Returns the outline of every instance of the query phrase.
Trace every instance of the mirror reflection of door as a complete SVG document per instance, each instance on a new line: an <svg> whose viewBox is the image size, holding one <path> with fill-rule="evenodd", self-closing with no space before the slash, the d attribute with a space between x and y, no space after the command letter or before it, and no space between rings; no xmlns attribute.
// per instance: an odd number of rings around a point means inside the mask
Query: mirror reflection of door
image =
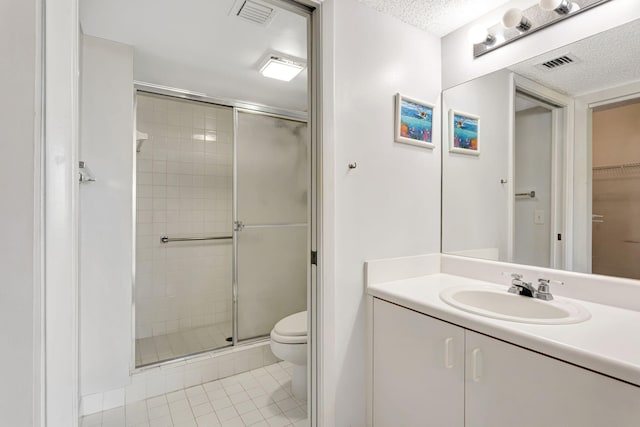
<svg viewBox="0 0 640 427"><path fill-rule="evenodd" d="M517 92L515 106L514 159L514 228L513 261L517 263L546 267L556 267L554 246L557 240L555 226L558 221L556 201L561 187L557 182L555 168L559 164L556 153L562 153L555 148L560 142L553 136L557 134L554 123L554 112L557 108L522 92Z"/></svg>
<svg viewBox="0 0 640 427"><path fill-rule="evenodd" d="M619 102L595 108L592 115L592 164L593 168L592 183L592 273L640 279L640 97L629 101Z"/></svg>

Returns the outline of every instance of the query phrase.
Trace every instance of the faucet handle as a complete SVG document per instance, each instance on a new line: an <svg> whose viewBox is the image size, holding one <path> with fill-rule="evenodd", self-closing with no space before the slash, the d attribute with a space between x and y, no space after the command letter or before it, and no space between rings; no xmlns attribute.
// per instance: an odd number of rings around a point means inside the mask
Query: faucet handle
<svg viewBox="0 0 640 427"><path fill-rule="evenodd" d="M555 284L564 285L564 281L550 280L552 279L538 278L538 286L536 294L537 294L537 298L549 301L554 298L550 292L550 284Z"/></svg>
<svg viewBox="0 0 640 427"><path fill-rule="evenodd" d="M501 272L502 276L507 277L511 277L512 279L519 280L523 279L524 276L522 274L509 272Z"/></svg>
<svg viewBox="0 0 640 427"><path fill-rule="evenodd" d="M548 288L550 284L559 285L564 285L564 283L563 281L548 279L543 278L539 278L538 281L539 285L541 286L545 286Z"/></svg>

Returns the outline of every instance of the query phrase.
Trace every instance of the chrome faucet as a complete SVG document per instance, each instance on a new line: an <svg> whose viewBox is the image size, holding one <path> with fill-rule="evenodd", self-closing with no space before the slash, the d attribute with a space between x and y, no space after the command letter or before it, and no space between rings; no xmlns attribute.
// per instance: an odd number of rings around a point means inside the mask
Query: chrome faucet
<svg viewBox="0 0 640 427"><path fill-rule="evenodd" d="M563 285L565 282L541 278L538 279L538 285L537 289L531 282L524 282L522 274L512 273L511 276L512 280L511 282L512 286L508 290L508 292L523 296L531 297L547 301L553 300L553 296L550 292L549 286L551 283Z"/></svg>
<svg viewBox="0 0 640 427"><path fill-rule="evenodd" d="M522 274L513 273L511 274L512 280L511 282L512 286L508 290L509 293L513 293L519 295L533 297L537 291L531 282L524 282Z"/></svg>

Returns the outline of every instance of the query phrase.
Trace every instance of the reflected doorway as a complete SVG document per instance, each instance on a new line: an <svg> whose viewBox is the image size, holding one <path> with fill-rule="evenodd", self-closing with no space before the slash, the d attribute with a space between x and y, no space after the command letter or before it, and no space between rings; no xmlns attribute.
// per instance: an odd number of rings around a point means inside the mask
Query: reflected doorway
<svg viewBox="0 0 640 427"><path fill-rule="evenodd" d="M640 191L640 106L640 98L606 105L592 109L592 272L598 274L640 279Z"/></svg>
<svg viewBox="0 0 640 427"><path fill-rule="evenodd" d="M543 267L560 268L562 251L560 247L562 240L560 226L562 219L562 164L563 146L559 131L562 126L561 118L564 114L561 108L524 92L517 91L515 100L514 159L514 200L514 225L513 262L520 264L533 265Z"/></svg>

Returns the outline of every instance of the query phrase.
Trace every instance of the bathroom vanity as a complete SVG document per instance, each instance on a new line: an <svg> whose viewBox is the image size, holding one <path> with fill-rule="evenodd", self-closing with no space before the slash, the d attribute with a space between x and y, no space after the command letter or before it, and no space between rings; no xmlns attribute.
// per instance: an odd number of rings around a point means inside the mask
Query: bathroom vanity
<svg viewBox="0 0 640 427"><path fill-rule="evenodd" d="M541 325L534 308L526 318L506 320L452 306L442 299L458 290L488 289L516 299L530 297L508 294L510 279L498 274L494 283L467 277L484 270L483 276L514 265L437 255L367 262L367 292L369 296L370 322L371 423L376 427L433 425L438 426L534 427L547 426L568 427L637 426L640 421L640 337L635 329L640 322L640 311L559 296L554 301L538 303L579 306L580 317L571 322L555 321L546 314ZM587 276L574 273L555 273L565 277L553 277L565 282L561 292L576 295L587 286L580 283ZM521 266L518 271L528 279L549 272ZM640 292L630 284L629 293ZM465 267L459 276L455 270L461 266Z"/></svg>

